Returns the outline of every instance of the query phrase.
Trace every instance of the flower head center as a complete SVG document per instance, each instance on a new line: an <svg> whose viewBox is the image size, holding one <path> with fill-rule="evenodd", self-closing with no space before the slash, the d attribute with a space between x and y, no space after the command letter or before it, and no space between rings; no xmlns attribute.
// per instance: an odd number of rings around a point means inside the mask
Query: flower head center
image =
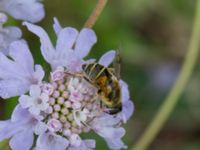
<svg viewBox="0 0 200 150"><path fill-rule="evenodd" d="M45 85L49 86L43 86L43 91L47 91L49 95L49 106L47 110L48 115L47 116L47 123L51 131L69 138L72 134L79 134L83 132L89 131L86 125L89 121L93 119L93 114L100 110L96 110L98 104L94 98L94 95L96 95L97 89L89 83L83 78L79 76L67 74L61 67L53 73L51 73L51 82ZM54 88L48 88L52 86ZM50 93L48 89L50 89Z"/></svg>

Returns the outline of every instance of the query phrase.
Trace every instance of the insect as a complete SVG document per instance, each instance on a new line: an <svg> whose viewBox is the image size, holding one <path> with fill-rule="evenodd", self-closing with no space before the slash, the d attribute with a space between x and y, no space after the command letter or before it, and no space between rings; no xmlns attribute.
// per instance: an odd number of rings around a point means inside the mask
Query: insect
<svg viewBox="0 0 200 150"><path fill-rule="evenodd" d="M119 82L119 75L120 67L119 60L119 55L116 54L115 59L113 64L113 68L109 68L99 63L96 63L96 62L84 64L82 67L83 70L85 75L85 79L98 88L98 94L100 98L101 102L101 104L105 106L107 108L106 112L110 114L115 114L121 111L122 107L121 100L121 92Z"/></svg>

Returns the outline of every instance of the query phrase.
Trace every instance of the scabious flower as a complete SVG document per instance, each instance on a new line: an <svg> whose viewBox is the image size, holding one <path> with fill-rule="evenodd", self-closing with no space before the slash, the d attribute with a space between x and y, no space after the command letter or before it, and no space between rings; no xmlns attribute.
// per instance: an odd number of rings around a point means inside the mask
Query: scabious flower
<svg viewBox="0 0 200 150"><path fill-rule="evenodd" d="M16 40L19 40L20 39L22 34L21 35L21 30L17 27L13 26L9 26L5 27L3 26L4 24L7 20L7 16L5 14L1 13L0 14L0 52L2 52L6 55L8 55L8 51L10 43Z"/></svg>
<svg viewBox="0 0 200 150"><path fill-rule="evenodd" d="M42 80L44 76L44 72L41 66L40 65L36 65L34 66L33 58L31 54L25 41L21 40L22 41L16 41L12 43L11 44L9 50L9 57L11 58L6 57L3 53L0 53L0 96L3 98L9 98L14 96L18 96L25 93L29 91L31 85L39 84Z"/></svg>
<svg viewBox="0 0 200 150"><path fill-rule="evenodd" d="M28 150L33 147L36 150L91 150L95 149L95 140L91 139L82 139L80 134L93 131L103 138L104 138L110 149L116 149L128 148L121 140L125 133L125 129L121 126L129 119L133 112L133 104L130 98L127 84L121 80L119 81L121 90L122 111L115 115L107 114L101 106L100 97L96 95L98 91L97 87L88 82L81 74L82 70L81 65L95 60L83 60L97 40L93 29L84 28L79 32L75 29L70 27L62 28L55 18L54 28L57 36L57 43L54 48L46 32L41 27L25 22L24 24L32 32L40 38L41 46L41 51L44 58L51 66L52 70L47 81L43 80L44 73L41 67L37 66L34 70L33 60L27 45L24 41L18 41L11 44L9 58L0 53L0 77L3 83L0 82L0 96L4 97L19 96L19 102L14 111L10 120L0 122L0 140L7 138L11 138L10 145L13 150ZM112 50L106 53L100 58L99 63L107 67L113 60L116 52ZM34 145L34 137L36 142Z"/></svg>
<svg viewBox="0 0 200 150"><path fill-rule="evenodd" d="M14 17L15 19L24 20L32 22L37 22L41 20L44 16L44 10L43 5L38 1L40 0L1 0L0 3L0 12L4 12Z"/></svg>
<svg viewBox="0 0 200 150"><path fill-rule="evenodd" d="M6 21L7 21L7 17L6 14L8 14L12 16L16 19L29 21L32 22L39 22L44 16L44 9L42 3L41 3L37 0L0 0L0 52L2 52L6 55L8 55L9 51L9 48L8 48L11 42L15 41L20 39L22 34L20 29L17 27L13 26L9 26L5 27L3 26Z"/></svg>

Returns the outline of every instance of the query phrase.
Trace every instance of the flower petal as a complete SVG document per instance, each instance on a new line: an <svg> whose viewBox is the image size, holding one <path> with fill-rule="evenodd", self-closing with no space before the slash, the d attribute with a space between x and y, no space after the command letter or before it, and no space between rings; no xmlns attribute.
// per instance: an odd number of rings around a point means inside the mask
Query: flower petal
<svg viewBox="0 0 200 150"><path fill-rule="evenodd" d="M115 138L117 139L107 139L106 141L108 145L111 149L118 150L123 149L121 148L126 149L127 149L127 147L120 138Z"/></svg>
<svg viewBox="0 0 200 150"><path fill-rule="evenodd" d="M43 70L40 68L39 73L37 69L35 73L34 71L33 66L33 59L29 50L28 47L24 41L16 41L11 44L10 49L10 55L11 59L5 56L4 54L0 53L0 86L0 96L4 98L8 98L13 96L17 96L23 94L29 90L31 84L38 84L41 80L43 78L44 74ZM41 76L42 73L42 78Z"/></svg>
<svg viewBox="0 0 200 150"><path fill-rule="evenodd" d="M29 73L32 73L33 72L33 68L34 64L32 54L31 54L27 44L26 44L24 40L19 40L21 41L16 41L12 43L11 43L10 47L10 51L9 55L13 58L15 62L19 64L23 69L24 67L24 70L28 70ZM25 62L27 63L24 63Z"/></svg>
<svg viewBox="0 0 200 150"><path fill-rule="evenodd" d="M71 49L72 49L72 47L74 44L78 35L78 31L74 28L68 27L67 28L63 28L62 31L61 29L58 35L57 43L56 48L56 52L59 53L59 51L62 55L62 51L67 51Z"/></svg>
<svg viewBox="0 0 200 150"><path fill-rule="evenodd" d="M117 116L122 119L125 124L126 122L132 115L134 111L134 105L132 101L130 100L129 89L128 91L128 86L124 81L120 80L121 91L122 95L122 111L120 113L119 112Z"/></svg>
<svg viewBox="0 0 200 150"><path fill-rule="evenodd" d="M94 140L88 139L90 140L83 140L84 144L89 148L87 149L91 149L91 150L95 148L96 147L96 143L95 140Z"/></svg>
<svg viewBox="0 0 200 150"><path fill-rule="evenodd" d="M29 96L25 95L21 95L19 99L19 102L22 108L27 108L31 106L33 102L32 98Z"/></svg>
<svg viewBox="0 0 200 150"><path fill-rule="evenodd" d="M107 139L115 139L116 137L120 137L119 138L123 136L124 136L125 132L125 130L124 129L120 127L121 128L107 127L101 127L103 128L98 128L100 129L96 130L99 135Z"/></svg>
<svg viewBox="0 0 200 150"><path fill-rule="evenodd" d="M9 80L0 80L0 97L4 98L5 99L10 97L17 96L23 94L27 92L29 88L29 84L23 81L16 79L11 79Z"/></svg>
<svg viewBox="0 0 200 150"><path fill-rule="evenodd" d="M54 54L53 59L51 62L52 69L54 70L59 66L61 66L69 68L68 65L69 67L68 63L72 62L73 64L73 59L77 60L77 56L75 54L73 50L72 52L72 47L74 44L78 34L78 31L76 29L72 28L63 28L59 33L57 43L56 50ZM73 52L73 56L72 54Z"/></svg>
<svg viewBox="0 0 200 150"><path fill-rule="evenodd" d="M37 143L36 150L65 150L67 147L69 143L68 140L60 136L51 134L52 133L45 133L41 134L38 138Z"/></svg>
<svg viewBox="0 0 200 150"><path fill-rule="evenodd" d="M129 120L132 115L134 111L134 105L132 101L130 100L127 101L122 104L123 106L122 107L122 111L118 114L117 114L119 118L121 118L125 124L127 121L128 120Z"/></svg>
<svg viewBox="0 0 200 150"><path fill-rule="evenodd" d="M29 129L26 129L26 130L19 132L12 137L9 143L11 148L14 150L30 150L31 146L32 148L34 138L33 133L33 131Z"/></svg>
<svg viewBox="0 0 200 150"><path fill-rule="evenodd" d="M28 30L32 32L37 35L40 39L41 45L41 51L44 58L47 62L51 64L53 56L55 52L54 48L46 32L40 27L36 25L30 24L32 23L24 22L23 25L27 26Z"/></svg>
<svg viewBox="0 0 200 150"><path fill-rule="evenodd" d="M23 121L21 120L25 121L27 117L27 120L30 116L29 112L25 109L24 109L18 104L15 108L12 114L11 119L12 122Z"/></svg>
<svg viewBox="0 0 200 150"><path fill-rule="evenodd" d="M93 63L97 60L96 59L92 59L94 58L87 60L86 59L85 63Z"/></svg>
<svg viewBox="0 0 200 150"><path fill-rule="evenodd" d="M26 20L32 22L37 22L41 20L44 16L44 9L42 4L37 1L39 0L3 0L4 6L3 10L12 16L17 19Z"/></svg>
<svg viewBox="0 0 200 150"><path fill-rule="evenodd" d="M38 122L36 126L35 125L35 130L34 130L36 135L39 135L45 133L45 132L47 129L47 125L43 122Z"/></svg>
<svg viewBox="0 0 200 150"><path fill-rule="evenodd" d="M33 74L33 80L36 80L31 82L37 84L41 82L45 75L45 73L42 67L43 66L37 65L35 65L35 72Z"/></svg>
<svg viewBox="0 0 200 150"><path fill-rule="evenodd" d="M21 130L21 124L19 122L13 123L9 120L5 121L0 121L0 141L4 140L5 139L9 138Z"/></svg>
<svg viewBox="0 0 200 150"><path fill-rule="evenodd" d="M121 139L124 135L125 134L125 130L122 128L106 127L100 129L97 131L97 135L98 134L104 138L111 150L112 149L117 149L126 148L126 147L122 141Z"/></svg>
<svg viewBox="0 0 200 150"><path fill-rule="evenodd" d="M110 50L112 51L109 51L102 56L99 61L99 63L106 67L108 67L113 61L116 55L116 52L114 50Z"/></svg>
<svg viewBox="0 0 200 150"><path fill-rule="evenodd" d="M11 26L7 26L9 27L5 27L1 29L0 36L0 51L4 53L6 55L10 54L9 53L9 47L10 43L11 43L16 40L19 40L20 39L22 35L21 30L17 27Z"/></svg>
<svg viewBox="0 0 200 150"><path fill-rule="evenodd" d="M39 85L32 85L30 88L30 96L34 98L38 98L39 97L41 93L41 89Z"/></svg>
<svg viewBox="0 0 200 150"><path fill-rule="evenodd" d="M130 96L128 88L128 85L122 80L120 80L120 85L122 93L122 100L125 101L129 100Z"/></svg>
<svg viewBox="0 0 200 150"><path fill-rule="evenodd" d="M58 37L59 32L63 29L62 28L57 18L55 17L53 18L54 22L53 27L56 34Z"/></svg>
<svg viewBox="0 0 200 150"><path fill-rule="evenodd" d="M21 38L22 34L21 30L19 30L21 29L15 26L7 26L9 27L6 26L5 28L8 32L9 36L16 40L20 38ZM14 40L13 39L13 41L14 41Z"/></svg>
<svg viewBox="0 0 200 150"><path fill-rule="evenodd" d="M96 145L95 140L82 140L80 146L77 147L69 145L71 146L67 149L70 150L93 150L94 149Z"/></svg>
<svg viewBox="0 0 200 150"><path fill-rule="evenodd" d="M4 54L0 53L0 79L5 79L16 78L20 79L19 78L23 79L24 76L25 78L27 74L29 74L28 72L22 69L21 68L18 64L14 63L12 60L7 58ZM25 61L24 63L26 63Z"/></svg>
<svg viewBox="0 0 200 150"><path fill-rule="evenodd" d="M36 107L32 106L34 107L30 107L29 110L29 112L33 115L37 117L37 115L38 117L40 113L40 109Z"/></svg>
<svg viewBox="0 0 200 150"><path fill-rule="evenodd" d="M11 122L12 121L8 120L6 121L0 121L0 141L4 140L5 139L11 137L9 136L13 136L11 135L15 133L15 130L14 133L9 133L11 132L14 130L11 131L11 129L10 132L6 132L9 131L9 130L6 130L6 128L10 126Z"/></svg>
<svg viewBox="0 0 200 150"><path fill-rule="evenodd" d="M70 141L70 145L73 147L77 147L76 148L80 147L81 143L82 143L82 141L79 135L77 134L71 134L69 141Z"/></svg>
<svg viewBox="0 0 200 150"><path fill-rule="evenodd" d="M68 53L68 59L66 67L67 65L67 69L69 69L69 71L74 72L79 72L81 69L81 67L84 61L76 56L74 53L74 51Z"/></svg>
<svg viewBox="0 0 200 150"><path fill-rule="evenodd" d="M88 55L89 52L92 47L97 41L96 35L94 31L93 30L88 28L85 28L81 30L77 39L75 47L75 51L76 55L80 58L83 58Z"/></svg>
<svg viewBox="0 0 200 150"><path fill-rule="evenodd" d="M113 116L106 113L103 114L97 118L93 120L92 124L98 128L99 127L110 127L115 126L119 124L121 120L119 118L113 117Z"/></svg>
<svg viewBox="0 0 200 150"><path fill-rule="evenodd" d="M124 148L126 147L121 140L125 133L125 131L122 127L118 127L119 123L120 123L120 119L113 116L111 115L105 114L101 116L97 118L96 118L91 122L91 126L95 132L99 135L104 138L111 150L112 149L119 149Z"/></svg>

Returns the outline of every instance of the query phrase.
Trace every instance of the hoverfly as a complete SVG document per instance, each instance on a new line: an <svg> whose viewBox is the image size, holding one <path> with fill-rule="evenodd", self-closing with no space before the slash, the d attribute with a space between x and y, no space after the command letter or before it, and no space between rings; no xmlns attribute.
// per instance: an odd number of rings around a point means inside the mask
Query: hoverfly
<svg viewBox="0 0 200 150"><path fill-rule="evenodd" d="M114 62L113 64L113 68L109 68L103 64L104 63L100 61L99 63L94 62L90 63L83 64L82 68L85 75L84 74L84 78L92 84L97 87L98 91L98 95L100 98L102 106L103 105L107 108L106 112L110 114L115 114L121 111L122 107L121 100L121 92L119 83L120 71L120 62L119 55L116 51L115 56Z"/></svg>

